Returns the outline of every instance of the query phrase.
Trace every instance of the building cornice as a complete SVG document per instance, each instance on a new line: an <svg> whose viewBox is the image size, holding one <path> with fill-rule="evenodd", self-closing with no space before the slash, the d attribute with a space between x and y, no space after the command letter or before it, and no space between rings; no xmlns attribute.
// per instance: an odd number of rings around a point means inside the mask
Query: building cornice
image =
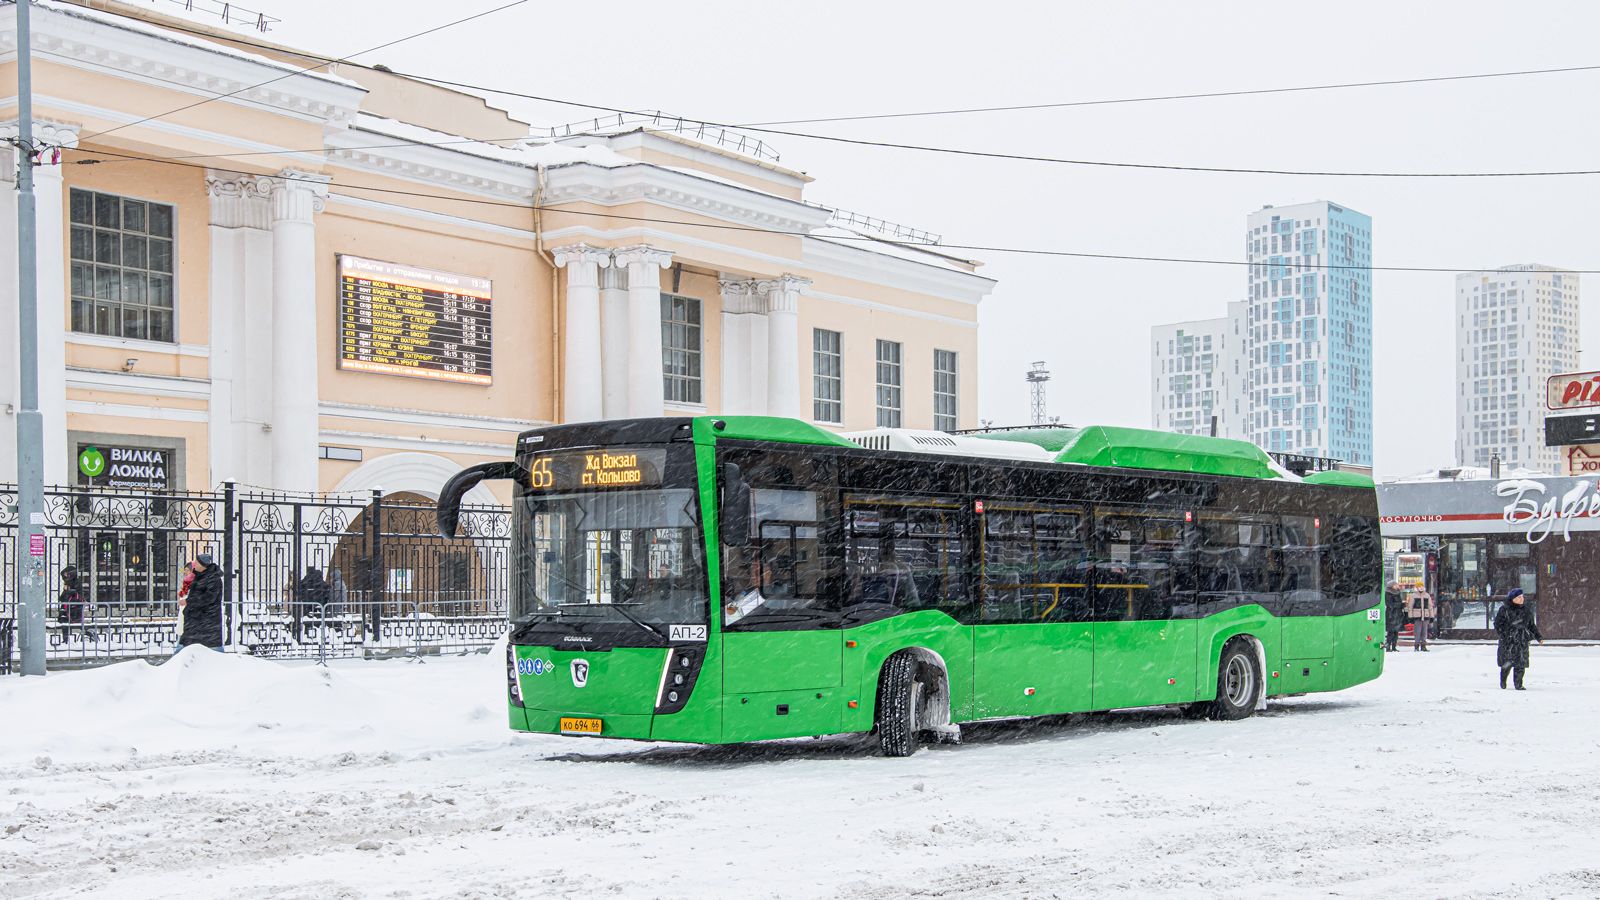
<svg viewBox="0 0 1600 900"><path fill-rule="evenodd" d="M996 280L969 273L954 271L939 265L923 263L819 238L807 237L802 240L802 264L805 269L884 286L898 288L965 303L976 304L993 291Z"/></svg>
<svg viewBox="0 0 1600 900"><path fill-rule="evenodd" d="M548 168L544 202L547 207L573 203L589 203L607 207L647 202L724 221L781 232L808 232L827 224L832 211L749 188L735 186L646 163L609 167L585 163L576 163Z"/></svg>
<svg viewBox="0 0 1600 900"><path fill-rule="evenodd" d="M330 401L321 401L318 405L318 416L409 426L415 426L445 429L467 429L514 435L533 428L552 423L538 421L452 413L441 413Z"/></svg>
<svg viewBox="0 0 1600 900"><path fill-rule="evenodd" d="M329 135L326 141L325 157L331 164L402 179L436 188L441 186L494 199L524 202L531 208L537 189L537 175L531 167L514 162L492 159L465 151L415 142L377 132L354 128L341 133Z"/></svg>
<svg viewBox="0 0 1600 900"><path fill-rule="evenodd" d="M79 14L70 9L37 5L32 21L32 50L38 60L157 86L224 103L262 109L321 124L325 131L340 131L353 121L366 90L344 79L317 73L303 72L291 66L173 35L159 33L159 29L120 25L108 16ZM0 63L14 60L16 51L15 17L0 19Z"/></svg>

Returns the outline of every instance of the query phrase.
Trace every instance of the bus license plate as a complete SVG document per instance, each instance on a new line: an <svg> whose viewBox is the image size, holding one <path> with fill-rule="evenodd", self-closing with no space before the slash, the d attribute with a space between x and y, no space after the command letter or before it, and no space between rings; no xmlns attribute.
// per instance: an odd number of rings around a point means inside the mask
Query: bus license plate
<svg viewBox="0 0 1600 900"><path fill-rule="evenodd" d="M600 734L602 729L602 721L598 718L572 718L562 717L559 723L561 733L596 734Z"/></svg>

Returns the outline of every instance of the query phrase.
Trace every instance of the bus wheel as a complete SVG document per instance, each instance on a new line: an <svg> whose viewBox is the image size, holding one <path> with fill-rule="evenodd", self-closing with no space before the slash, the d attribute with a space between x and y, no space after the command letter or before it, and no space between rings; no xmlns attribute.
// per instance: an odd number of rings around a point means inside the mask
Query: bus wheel
<svg viewBox="0 0 1600 900"><path fill-rule="evenodd" d="M1253 647L1248 640L1234 640L1225 647L1220 659L1216 699L1210 704L1209 717L1222 720L1239 720L1250 716L1255 709L1259 692L1265 689L1258 659Z"/></svg>
<svg viewBox="0 0 1600 900"><path fill-rule="evenodd" d="M906 757L912 755L918 747L918 723L924 687L917 677L919 662L912 654L902 652L892 656L885 662L881 675L877 703L877 728L881 749L886 757Z"/></svg>

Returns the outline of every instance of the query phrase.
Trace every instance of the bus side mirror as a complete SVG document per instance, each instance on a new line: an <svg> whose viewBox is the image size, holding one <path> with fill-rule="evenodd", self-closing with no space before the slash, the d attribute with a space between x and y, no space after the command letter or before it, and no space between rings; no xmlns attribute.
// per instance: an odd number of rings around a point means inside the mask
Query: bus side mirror
<svg viewBox="0 0 1600 900"><path fill-rule="evenodd" d="M727 462L723 467L723 479L722 500L719 518L723 542L731 546L748 546L751 540L752 501L750 488L743 478L739 466Z"/></svg>
<svg viewBox="0 0 1600 900"><path fill-rule="evenodd" d="M455 537L459 519L461 498L484 479L518 479L521 470L516 462L493 462L479 464L463 470L450 479L441 490L436 506L436 525L440 534L447 538Z"/></svg>

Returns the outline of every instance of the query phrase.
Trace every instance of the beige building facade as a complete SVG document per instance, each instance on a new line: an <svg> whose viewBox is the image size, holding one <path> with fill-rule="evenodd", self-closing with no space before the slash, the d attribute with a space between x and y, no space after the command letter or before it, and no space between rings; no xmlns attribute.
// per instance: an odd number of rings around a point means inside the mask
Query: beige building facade
<svg viewBox="0 0 1600 900"><path fill-rule="evenodd" d="M38 3L33 18L39 256L41 406L46 420L46 483L106 483L206 490L225 482L287 491L409 491L429 496L462 465L510 457L517 432L545 424L640 416L775 413L846 431L885 425L949 430L976 426L978 306L995 283L924 235L807 202L808 175L781 165L770 148L733 133L629 116L580 128L535 129L475 97L376 69L326 64L261 40L122 4ZM0 347L18 346L15 184L0 192ZM14 351L0 371L0 481L14 480L18 377ZM15 14L0 12L0 57L14 85ZM15 96L0 113L0 133L17 138ZM7 151L0 178L15 179L15 153Z"/></svg>

